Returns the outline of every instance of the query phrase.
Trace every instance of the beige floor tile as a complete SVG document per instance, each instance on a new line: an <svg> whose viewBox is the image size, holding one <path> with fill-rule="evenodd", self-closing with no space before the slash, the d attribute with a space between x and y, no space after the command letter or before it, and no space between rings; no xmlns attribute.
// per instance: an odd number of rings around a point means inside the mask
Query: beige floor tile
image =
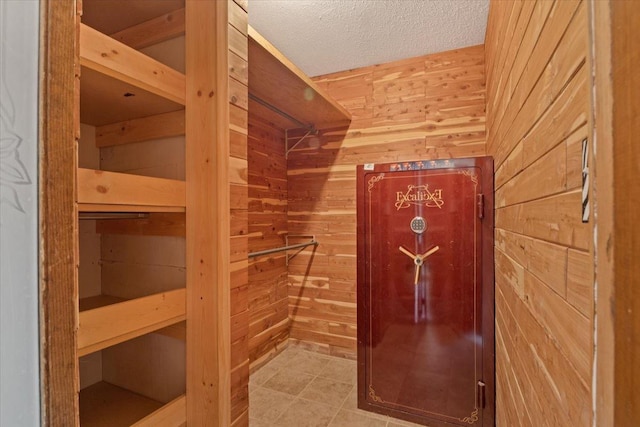
<svg viewBox="0 0 640 427"><path fill-rule="evenodd" d="M328 405L340 407L350 393L354 386L350 384L340 382L330 379L317 377L301 392L300 397L306 399L328 404Z"/></svg>
<svg viewBox="0 0 640 427"><path fill-rule="evenodd" d="M413 423L408 421L396 419L394 418L389 418L389 420L388 427L425 427L424 425L420 424Z"/></svg>
<svg viewBox="0 0 640 427"><path fill-rule="evenodd" d="M387 424L387 420L376 418L360 412L349 411L341 409L329 425L329 427L385 427Z"/></svg>
<svg viewBox="0 0 640 427"><path fill-rule="evenodd" d="M263 384L263 387L269 389L279 391L294 396L298 396L307 385L313 380L314 376L300 372L283 369L279 371Z"/></svg>
<svg viewBox="0 0 640 427"><path fill-rule="evenodd" d="M339 409L322 403L297 398L294 402L275 422L273 426L282 427L327 427Z"/></svg>
<svg viewBox="0 0 640 427"><path fill-rule="evenodd" d="M318 375L325 378L328 378L352 384L356 384L357 380L357 366L355 361L351 360L336 358L332 358Z"/></svg>
<svg viewBox="0 0 640 427"><path fill-rule="evenodd" d="M291 357L297 353L297 351L290 351L289 349L285 349L280 353L268 362L256 372L258 372L263 369L269 367L273 369L280 369L286 366Z"/></svg>
<svg viewBox="0 0 640 427"><path fill-rule="evenodd" d="M294 402L295 398L287 394L259 387L250 393L249 399L249 416L250 418L264 422L272 422L284 413L291 405Z"/></svg>
<svg viewBox="0 0 640 427"><path fill-rule="evenodd" d="M329 362L329 357L306 351L301 351L298 353L293 355L286 365L288 369L297 371L312 375L318 375L325 367Z"/></svg>
<svg viewBox="0 0 640 427"><path fill-rule="evenodd" d="M270 362L251 374L250 377L250 385L262 385L268 380L276 374L279 370L278 366Z"/></svg>
<svg viewBox="0 0 640 427"><path fill-rule="evenodd" d="M273 424L270 422L258 419L254 419L250 418L249 421L249 427L273 427Z"/></svg>
<svg viewBox="0 0 640 427"><path fill-rule="evenodd" d="M352 390L343 404L342 408L348 410L353 410L357 409L357 386L354 386Z"/></svg>

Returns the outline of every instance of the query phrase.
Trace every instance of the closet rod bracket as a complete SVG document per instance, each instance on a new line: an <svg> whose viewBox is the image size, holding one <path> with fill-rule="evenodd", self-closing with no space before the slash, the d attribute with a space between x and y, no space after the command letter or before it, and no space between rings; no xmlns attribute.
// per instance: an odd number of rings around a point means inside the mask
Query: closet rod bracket
<svg viewBox="0 0 640 427"><path fill-rule="evenodd" d="M306 134L299 138L297 142L290 147L289 146L289 142L288 129L285 129L285 149L286 147L285 158L287 159L290 152L294 149L309 136L313 136L318 135L319 131L317 129L313 128L314 129L309 129L306 133Z"/></svg>

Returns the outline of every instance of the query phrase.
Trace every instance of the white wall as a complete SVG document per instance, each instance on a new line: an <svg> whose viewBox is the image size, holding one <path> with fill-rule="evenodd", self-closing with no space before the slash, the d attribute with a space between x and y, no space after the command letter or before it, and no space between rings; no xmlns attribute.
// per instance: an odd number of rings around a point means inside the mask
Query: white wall
<svg viewBox="0 0 640 427"><path fill-rule="evenodd" d="M0 427L36 426L40 424L38 329L38 219L37 165L38 139L37 129L39 1L0 0L0 288Z"/></svg>

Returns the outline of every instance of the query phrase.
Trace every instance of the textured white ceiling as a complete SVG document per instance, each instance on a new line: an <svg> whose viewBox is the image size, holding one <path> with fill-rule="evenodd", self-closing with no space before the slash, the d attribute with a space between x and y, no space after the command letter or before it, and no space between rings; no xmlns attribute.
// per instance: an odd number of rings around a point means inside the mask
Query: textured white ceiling
<svg viewBox="0 0 640 427"><path fill-rule="evenodd" d="M249 0L249 23L309 76L314 76L479 44L484 42L489 0Z"/></svg>

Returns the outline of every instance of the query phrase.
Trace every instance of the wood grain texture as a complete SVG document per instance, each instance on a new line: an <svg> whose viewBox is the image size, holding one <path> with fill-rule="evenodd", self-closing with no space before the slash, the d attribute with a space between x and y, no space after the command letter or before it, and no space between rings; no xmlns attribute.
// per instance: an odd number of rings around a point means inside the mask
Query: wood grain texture
<svg viewBox="0 0 640 427"><path fill-rule="evenodd" d="M636 391L640 383L640 375L637 366L640 355L640 344L637 339L640 329L640 290L638 286L638 277L640 266L635 260L635 255L640 247L640 236L636 225L640 190L635 181L635 173L640 157L640 153L636 141L636 137L640 128L637 118L640 111L640 103L637 96L640 86L640 78L636 71L640 63L640 55L635 47L640 41L637 28L640 7L635 2L611 2L611 21L614 32L612 36L613 116L612 124L614 147L613 157L614 165L614 203L615 215L614 232L615 258L614 265L616 282L615 293L615 425L631 425L637 422L640 412L640 398Z"/></svg>
<svg viewBox="0 0 640 427"><path fill-rule="evenodd" d="M577 161L578 147L588 135L588 119L591 114L589 87L587 4L579 1L533 2L520 1L508 2L492 1L487 34L487 153L496 159L496 284L497 424L502 425L564 425L587 426L592 424L591 396L593 357L593 278L592 225L581 222L581 164Z"/></svg>
<svg viewBox="0 0 640 427"><path fill-rule="evenodd" d="M147 1L141 2L132 7L131 1L125 0L111 0L107 1L99 0L82 0L84 8L82 16L83 21L92 27L105 34L113 34L118 32L135 26L184 7L185 0L175 0Z"/></svg>
<svg viewBox="0 0 640 427"><path fill-rule="evenodd" d="M232 0L227 0L229 5L228 7L229 13L229 24L246 36L248 31L248 20L247 11L240 5Z"/></svg>
<svg viewBox="0 0 640 427"><path fill-rule="evenodd" d="M82 356L167 326L185 320L185 291L182 289L144 297L87 310L81 312L79 318L78 343L78 355Z"/></svg>
<svg viewBox="0 0 640 427"><path fill-rule="evenodd" d="M181 181L139 176L130 174L125 174L79 168L77 172L78 182L78 193L77 197L78 203L101 204L110 204L123 206L121 210L126 211L125 205L139 205L181 207L185 205L185 183Z"/></svg>
<svg viewBox="0 0 640 427"><path fill-rule="evenodd" d="M79 112L79 67L77 67L79 52L77 32L80 19L74 2L62 2L52 0L41 2L42 17L41 52L40 68L41 76L39 114L40 119L39 202L40 246L40 347L41 355L40 364L42 407L42 424L54 427L74 426L79 424L79 412L78 395L79 389L76 335L77 331L77 308L70 302L78 299L77 275L78 249L77 213L75 208L77 155L76 150L80 127Z"/></svg>
<svg viewBox="0 0 640 427"><path fill-rule="evenodd" d="M160 114L132 120L101 126L96 129L96 146L101 147L145 141L159 138L163 138L184 135L185 117L184 109L178 111Z"/></svg>
<svg viewBox="0 0 640 427"><path fill-rule="evenodd" d="M287 176L285 154L284 133L261 120L254 111L250 109L248 145L249 187L249 252L284 246L287 232ZM284 345L288 338L288 310L286 254L283 252L249 259L249 308L250 312L249 339L249 362L253 363Z"/></svg>
<svg viewBox="0 0 640 427"><path fill-rule="evenodd" d="M109 219L96 221L96 229L99 234L116 234L137 235L160 236L170 236L185 237L185 214L175 213L157 212L159 213L150 213L146 218L128 219Z"/></svg>
<svg viewBox="0 0 640 427"><path fill-rule="evenodd" d="M485 155L485 103L484 50L482 46L466 48L318 77L315 82L349 111L353 119L349 128L337 127L323 130L319 135L306 138L290 153L287 161L288 231L292 234L315 234L319 244L316 249L308 248L299 253L289 264L289 315L292 321L290 336L293 342L315 350L344 357L356 357L356 181L355 168L357 164ZM295 144L302 135L289 131L289 146ZM265 194L262 203L271 203L276 209L278 200Z"/></svg>
<svg viewBox="0 0 640 427"><path fill-rule="evenodd" d="M594 250L597 262L593 266L598 284L596 292L596 306L597 318L595 338L598 345L596 354L594 402L597 408L594 421L596 425L615 425L615 340L615 309L611 303L615 295L615 273L616 247L612 244L615 214L614 197L614 155L613 144L602 144L592 157L592 164L594 176L592 195L597 198L597 239ZM596 141L613 141L613 107L612 38L615 31L612 24L611 13L612 1L594 2L590 12L590 22L593 28L592 39L593 46L591 62L594 68L593 86L598 95L593 98L595 127L592 134ZM623 33L628 29L620 27Z"/></svg>
<svg viewBox="0 0 640 427"><path fill-rule="evenodd" d="M110 37L128 46L138 50L164 41L173 38L183 35L185 31L184 7L125 29L119 31L110 35Z"/></svg>
<svg viewBox="0 0 640 427"><path fill-rule="evenodd" d="M184 75L95 30L81 23L80 38L80 61L81 65L153 93L180 104L184 105L185 81Z"/></svg>
<svg viewBox="0 0 640 427"><path fill-rule="evenodd" d="M230 355L230 421L232 425L248 425L249 391L249 276L249 265L247 259L249 224L248 196L249 170L247 151L248 118L248 62L234 52L230 40L227 53L228 61L228 91L229 113L228 123L229 151L229 196L233 201L230 205L230 317L231 350ZM247 33L248 17L246 11L231 0L228 0L228 34L235 33L234 43L235 49L246 50L248 43Z"/></svg>
<svg viewBox="0 0 640 427"><path fill-rule="evenodd" d="M208 2L189 0L186 4L186 62L187 108L190 112L186 118L187 211L186 215L187 271L187 425L227 426L231 424L230 413L230 296L229 165L228 45L228 19L227 2Z"/></svg>
<svg viewBox="0 0 640 427"><path fill-rule="evenodd" d="M254 29L249 27L248 32L249 38L248 53L250 65L249 70L250 90L251 94L272 105L303 123L308 124L314 124L316 128L323 128L329 125L348 124L351 118L349 112L331 97L327 97L322 89ZM295 123L291 123L290 128L301 127Z"/></svg>

